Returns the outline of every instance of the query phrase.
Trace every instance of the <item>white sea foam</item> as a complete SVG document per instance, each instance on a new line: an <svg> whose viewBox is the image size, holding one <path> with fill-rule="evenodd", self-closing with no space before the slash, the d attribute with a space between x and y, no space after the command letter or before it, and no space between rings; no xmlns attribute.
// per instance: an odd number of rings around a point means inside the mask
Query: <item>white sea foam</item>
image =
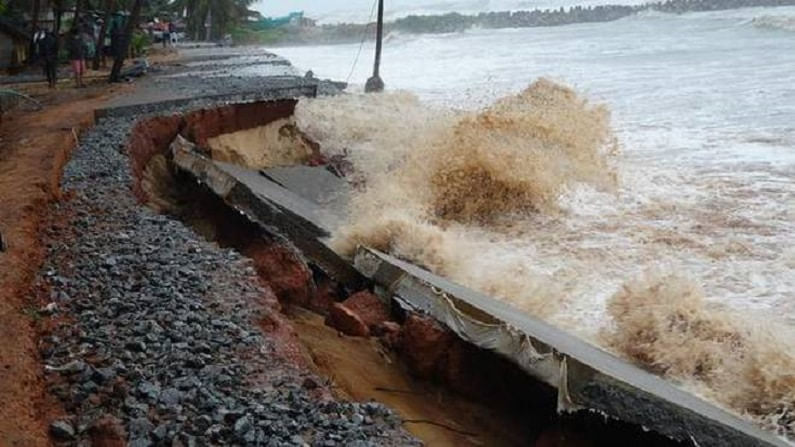
<svg viewBox="0 0 795 447"><path fill-rule="evenodd" d="M764 15L753 19L751 23L757 28L786 31L795 32L795 16L784 16Z"/></svg>
<svg viewBox="0 0 795 447"><path fill-rule="evenodd" d="M769 332L789 333L795 323L795 255L792 248L795 231L795 89L791 35L758 26L762 16L795 16L795 8L754 9L673 16L643 16L606 24L584 24L553 28L510 30L475 30L446 36L402 36L385 48L382 74L389 88L413 92L365 97L355 96L299 104L297 121L329 151L346 152L359 167L360 181L389 199L363 200L354 233L455 280L495 295L622 355L778 430L793 432L792 340ZM579 92L612 109L614 131L622 144L622 153L610 160L618 179L614 191L584 177L531 207L503 208L486 220L462 218L471 214L483 218L481 206L439 217L438 187L427 178L438 171L433 163L417 163L415 154L444 153L444 141L453 141L457 122L477 124L476 116L500 97L514 96L541 75L565 80ZM321 76L346 78L358 45L281 49L281 54ZM626 341L635 339L643 326L654 332L638 353ZM360 85L369 77L370 64L359 64L352 81ZM495 144L494 157L511 156L510 145ZM465 147L461 153L489 164L483 153ZM691 351L670 349L683 340L692 341ZM483 142L501 141L491 134Z"/></svg>

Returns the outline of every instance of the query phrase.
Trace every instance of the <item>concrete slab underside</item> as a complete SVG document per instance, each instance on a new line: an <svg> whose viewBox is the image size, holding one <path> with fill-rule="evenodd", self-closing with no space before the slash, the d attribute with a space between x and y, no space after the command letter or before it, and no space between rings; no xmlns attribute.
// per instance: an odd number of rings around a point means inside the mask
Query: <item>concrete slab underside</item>
<svg viewBox="0 0 795 447"><path fill-rule="evenodd" d="M363 275L378 285L382 294L413 310L429 314L469 342L507 357L531 375L559 389L559 411L595 411L613 418L640 425L674 439L700 446L788 446L786 442L742 419L674 386L668 382L540 320L515 309L503 302L451 282L416 266L375 250L361 247L355 259L356 271L323 242L343 216L346 200L339 197L349 191L346 183L321 167L280 168L261 172L226 163L217 162L190 151L174 152L175 163L217 194L231 206L270 232L282 235L298 248L310 261L339 281L362 286Z"/></svg>

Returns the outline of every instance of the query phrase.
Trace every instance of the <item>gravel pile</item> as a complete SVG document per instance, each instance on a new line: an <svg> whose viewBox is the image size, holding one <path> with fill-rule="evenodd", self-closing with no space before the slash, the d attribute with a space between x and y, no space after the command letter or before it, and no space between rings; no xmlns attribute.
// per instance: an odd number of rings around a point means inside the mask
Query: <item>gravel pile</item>
<svg viewBox="0 0 795 447"><path fill-rule="evenodd" d="M255 325L273 311L263 304L263 297L272 292L259 286L254 270L240 254L205 241L180 223L138 205L130 193L131 183L128 159L120 153L132 121L107 119L85 136L64 173L63 189L75 192L73 199L53 205L53 224L48 231L48 259L38 279L50 289L49 303L38 312L57 322L53 331L42 339L41 350L50 391L60 399L69 415L50 424L51 434L68 446L127 440L130 447L230 445L251 446L328 446L417 445L388 408L376 403L346 403L328 397L321 380L274 356L277 341Z"/></svg>

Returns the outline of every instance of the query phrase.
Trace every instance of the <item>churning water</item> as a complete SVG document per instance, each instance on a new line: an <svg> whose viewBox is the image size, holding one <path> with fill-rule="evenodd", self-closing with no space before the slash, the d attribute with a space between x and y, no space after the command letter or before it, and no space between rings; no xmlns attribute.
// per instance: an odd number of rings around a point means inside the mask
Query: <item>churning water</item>
<svg viewBox="0 0 795 447"><path fill-rule="evenodd" d="M615 22L548 28L480 30L444 35L391 35L386 40L382 72L391 93L369 97L351 96L302 102L298 108L297 123L330 153L347 153L364 185L353 201L350 225L341 229L334 242L343 253L360 241L391 251L462 283L511 302L519 309L538 315L785 434L795 434L795 88L795 7L669 15L650 12ZM303 69L312 69L317 76L346 79L360 45L282 48L278 52ZM369 74L372 46L367 44L351 81L361 85Z"/></svg>

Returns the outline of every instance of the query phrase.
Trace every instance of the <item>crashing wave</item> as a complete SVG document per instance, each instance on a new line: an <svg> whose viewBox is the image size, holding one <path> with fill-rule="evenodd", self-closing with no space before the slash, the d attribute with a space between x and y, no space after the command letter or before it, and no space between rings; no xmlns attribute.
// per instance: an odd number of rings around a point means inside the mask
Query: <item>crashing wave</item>
<svg viewBox="0 0 795 447"><path fill-rule="evenodd" d="M795 433L795 340L792 328L768 321L756 320L745 315L726 310L710 308L706 303L703 291L693 281L674 274L647 273L645 277L625 284L608 302L608 311L616 325L603 333L607 344L635 362L658 374L674 379L737 412L750 415L762 425L783 436L790 436Z"/></svg>
<svg viewBox="0 0 795 447"><path fill-rule="evenodd" d="M570 88L542 79L523 91L474 113L430 107L406 92L321 98L299 102L295 122L330 155L343 155L353 166L352 182L355 186L347 224L336 231L331 245L341 254L351 254L360 243L407 259L453 281L508 302L517 309L540 317L578 334L585 322L576 315L589 305L573 292L595 262L619 262L612 252L622 247L584 247L579 251L551 257L540 252L543 244L571 249L583 232L594 228L577 226L578 215L567 210L565 196L582 188L607 191L605 202L618 201L620 194L611 194L618 184L615 154L617 149L606 106L588 102ZM591 340L648 369L675 381L783 435L795 434L795 349L791 327L754 325L755 320L710 307L700 287L675 275L653 276L635 282L627 275L616 278L620 290L614 294L610 277L599 277L594 289L608 283L608 293L593 306L607 312L592 319L602 332ZM599 227L638 230L637 238L645 244L654 244L645 234L673 242L688 240L687 234L645 223L638 227L599 207L604 214ZM654 221L663 221L674 205L650 207ZM654 265L658 257L639 260Z"/></svg>
<svg viewBox="0 0 795 447"><path fill-rule="evenodd" d="M763 29L780 30L795 32L795 16L771 16L762 16L754 18L751 23L755 27Z"/></svg>

